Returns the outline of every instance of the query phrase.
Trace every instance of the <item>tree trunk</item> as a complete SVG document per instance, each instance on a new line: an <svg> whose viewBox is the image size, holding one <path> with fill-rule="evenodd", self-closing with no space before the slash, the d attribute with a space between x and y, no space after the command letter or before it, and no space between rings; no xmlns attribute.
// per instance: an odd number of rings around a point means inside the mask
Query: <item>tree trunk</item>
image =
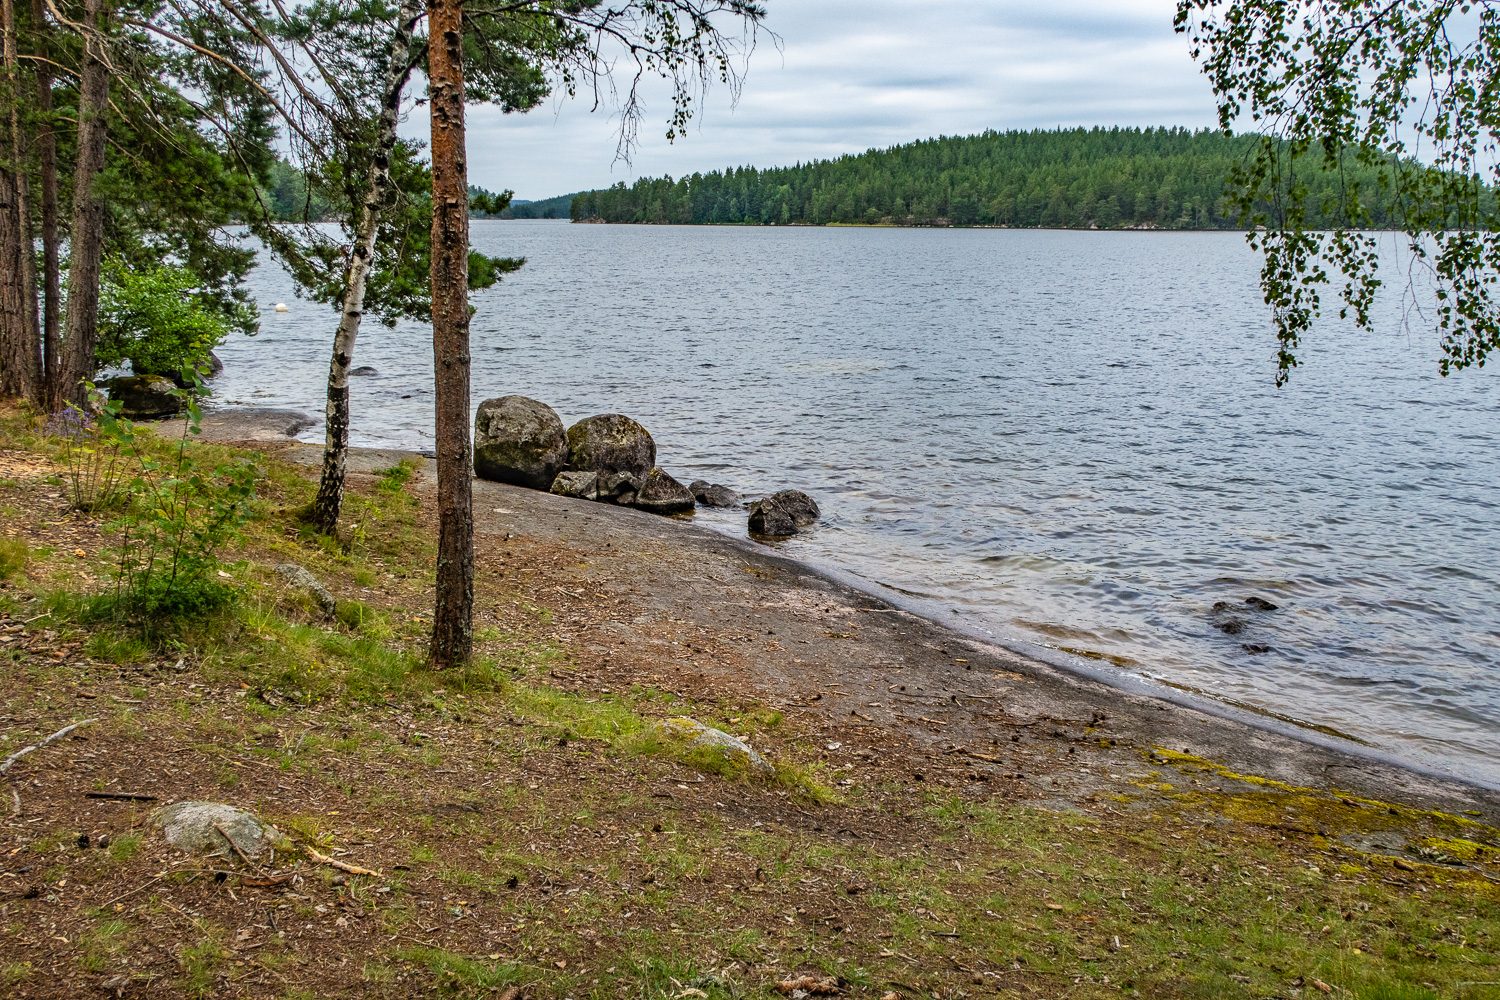
<svg viewBox="0 0 1500 1000"><path fill-rule="evenodd" d="M93 378L96 368L97 321L105 204L95 189L97 176L102 172L105 161L110 72L97 50L98 40L87 40L79 93L79 123L73 198L73 216L65 339L58 373L57 400L82 406L86 401L82 381ZM86 23L102 33L105 21L101 0L86 0Z"/></svg>
<svg viewBox="0 0 1500 1000"><path fill-rule="evenodd" d="M58 200L56 138L51 122L53 76L46 63L38 63L36 71L37 89L37 108L40 124L36 132L36 143L41 184L41 236L43 247L43 303L42 326L43 369L46 401L51 408L57 405L57 382L59 362L61 301L58 229ZM32 15L38 38L45 37L47 24L43 0L32 0Z"/></svg>
<svg viewBox="0 0 1500 1000"><path fill-rule="evenodd" d="M333 534L340 515L345 483L350 420L348 375L363 316L363 307L381 212L389 193L390 155L396 141L401 98L410 75L408 64L414 27L421 13L423 0L402 0L396 31L392 39L383 93L379 132L356 229L339 324L333 347L327 390L325 449L320 485L313 507L313 520L320 532Z"/></svg>
<svg viewBox="0 0 1500 1000"><path fill-rule="evenodd" d="M4 98L7 114L7 132L0 175L0 270L0 378L0 394L21 397L39 404L42 398L39 338L31 224L24 159L25 143L20 125L17 33L12 0L0 1L0 29L3 33Z"/></svg>
<svg viewBox="0 0 1500 1000"><path fill-rule="evenodd" d="M473 551L470 421L470 375L469 308L467 292L468 240L468 199L465 142L465 102L462 59L461 0L429 0L428 32L433 200L431 267L436 404L435 411L439 522L434 628L429 663L434 670L467 665L472 653Z"/></svg>

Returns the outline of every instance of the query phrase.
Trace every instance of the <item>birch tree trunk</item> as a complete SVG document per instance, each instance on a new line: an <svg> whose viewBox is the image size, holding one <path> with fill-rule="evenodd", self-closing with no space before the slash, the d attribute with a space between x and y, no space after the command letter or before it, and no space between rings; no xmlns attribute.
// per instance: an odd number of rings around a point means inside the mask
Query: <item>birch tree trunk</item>
<svg viewBox="0 0 1500 1000"><path fill-rule="evenodd" d="M378 135L354 238L339 324L334 341L327 390L325 448L320 485L313 506L313 520L320 533L333 534L340 516L345 483L350 430L349 373L363 316L365 295L373 262L374 248L381 212L388 198L391 153L396 141L400 103L410 75L410 51L415 24L422 11L421 0L402 0L385 78Z"/></svg>
<svg viewBox="0 0 1500 1000"><path fill-rule="evenodd" d="M97 48L99 39L86 40L79 92L79 120L72 211L70 266L65 337L56 393L59 400L81 406L86 402L82 381L95 375L100 272L105 204L94 188L105 163L110 76L108 67ZM104 25L103 0L86 0L86 23L101 33Z"/></svg>
<svg viewBox="0 0 1500 1000"><path fill-rule="evenodd" d="M470 379L469 306L467 293L468 241L468 193L465 144L465 101L462 54L462 0L430 0L428 30L433 200L431 271L436 403L435 412L439 526L434 623L429 665L434 669L463 667L472 656L473 548L470 419Z"/></svg>

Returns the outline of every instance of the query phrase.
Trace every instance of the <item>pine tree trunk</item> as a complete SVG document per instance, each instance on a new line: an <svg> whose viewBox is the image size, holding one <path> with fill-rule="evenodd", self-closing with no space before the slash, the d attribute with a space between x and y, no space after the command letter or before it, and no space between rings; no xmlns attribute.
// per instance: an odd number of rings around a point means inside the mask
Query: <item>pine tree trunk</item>
<svg viewBox="0 0 1500 1000"><path fill-rule="evenodd" d="M49 406L57 406L57 378L59 365L61 300L58 233L58 201L56 137L51 123L53 76L46 63L38 63L36 71L37 91L37 108L41 124L36 133L36 144L41 186L41 236L43 247L43 298L42 333L44 393ZM32 13L35 31L41 38L46 30L45 0L32 0Z"/></svg>
<svg viewBox="0 0 1500 1000"><path fill-rule="evenodd" d="M58 375L57 396L60 401L83 405L86 401L82 382L95 375L100 272L105 204L94 188L105 162L110 77L108 67L95 50L98 41L88 41L81 71L78 138L73 193L70 265L66 319L66 333ZM91 27L102 30L105 22L101 0L86 0L86 21Z"/></svg>
<svg viewBox="0 0 1500 1000"><path fill-rule="evenodd" d="M414 26L421 12L421 0L402 0L396 31L392 39L383 94L379 133L356 228L339 324L332 351L327 392L325 448L320 486L313 506L313 520L320 532L332 535L337 525L343 500L350 431L349 372L363 316L364 302L381 212L388 195L391 152L396 141L401 98L410 75L408 64Z"/></svg>
<svg viewBox="0 0 1500 1000"><path fill-rule="evenodd" d="M468 200L465 143L465 105L462 56L461 0L429 0L429 62L433 212L431 258L436 404L435 412L439 526L434 627L429 664L434 670L467 665L472 655L473 553L470 411L469 303L467 294L468 232Z"/></svg>
<svg viewBox="0 0 1500 1000"><path fill-rule="evenodd" d="M24 161L25 143L20 124L17 32L12 0L0 2L4 74L3 97L6 113L3 166L0 170L0 260L0 380L0 394L21 397L40 405L42 398L40 348L30 211Z"/></svg>

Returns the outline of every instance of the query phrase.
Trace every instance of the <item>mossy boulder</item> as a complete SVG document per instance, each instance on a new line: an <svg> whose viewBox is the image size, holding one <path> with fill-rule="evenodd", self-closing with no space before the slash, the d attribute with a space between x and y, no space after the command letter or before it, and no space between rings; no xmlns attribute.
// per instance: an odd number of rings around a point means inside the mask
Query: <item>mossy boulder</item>
<svg viewBox="0 0 1500 1000"><path fill-rule="evenodd" d="M677 717L658 721L652 728L652 735L663 744L673 749L678 757L704 770L723 774L750 773L769 778L776 773L773 766L741 740L727 733L686 717Z"/></svg>
<svg viewBox="0 0 1500 1000"><path fill-rule="evenodd" d="M474 459L475 472L480 478L540 490L549 490L558 475L567 465L569 453L568 438L560 418L552 408L536 400L517 395L486 400L479 406L475 420Z"/></svg>
<svg viewBox="0 0 1500 1000"><path fill-rule="evenodd" d="M161 376L148 374L121 377L108 380L104 385L110 399L121 403L120 416L132 420L159 419L175 415L184 409L184 401L173 393L176 387L171 380Z"/></svg>
<svg viewBox="0 0 1500 1000"><path fill-rule="evenodd" d="M600 474L601 496L605 494L604 482L611 474L626 473L642 484L656 465L656 446L649 432L635 420L620 414L605 414L585 418L567 430L568 465L572 471L590 471Z"/></svg>

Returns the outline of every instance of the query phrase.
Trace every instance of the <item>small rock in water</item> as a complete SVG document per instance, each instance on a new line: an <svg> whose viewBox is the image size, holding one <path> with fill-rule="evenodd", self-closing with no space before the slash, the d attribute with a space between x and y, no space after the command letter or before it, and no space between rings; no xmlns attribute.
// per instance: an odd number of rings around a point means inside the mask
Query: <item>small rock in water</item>
<svg viewBox="0 0 1500 1000"><path fill-rule="evenodd" d="M592 471L584 472L569 471L558 474L551 485L550 492L559 495L588 500L598 499L598 474Z"/></svg>
<svg viewBox="0 0 1500 1000"><path fill-rule="evenodd" d="M1247 652L1253 654L1261 654L1270 652L1271 647L1267 645L1254 643L1246 643L1241 646Z"/></svg>
<svg viewBox="0 0 1500 1000"><path fill-rule="evenodd" d="M659 467L654 467L634 497L634 507L653 513L667 515L692 512L695 507L695 499L692 492Z"/></svg>
<svg viewBox="0 0 1500 1000"><path fill-rule="evenodd" d="M1252 596L1244 599L1244 603L1252 609L1260 611L1273 611L1278 610L1278 605L1272 603L1258 596Z"/></svg>
<svg viewBox="0 0 1500 1000"><path fill-rule="evenodd" d="M772 497L752 503L748 519L749 529L752 534L772 537L786 537L797 533L797 524L790 511Z"/></svg>
<svg viewBox="0 0 1500 1000"><path fill-rule="evenodd" d="M688 488L698 503L708 507L733 507L738 505L741 499L738 493L727 487L717 484L711 484L703 480L697 480L690 484Z"/></svg>
<svg viewBox="0 0 1500 1000"><path fill-rule="evenodd" d="M363 377L374 376L378 374L378 370L371 366L360 366L350 371L349 374L352 377Z"/></svg>
<svg viewBox="0 0 1500 1000"><path fill-rule="evenodd" d="M798 490L784 490L773 495L771 499L781 504L791 515L799 527L808 527L820 517L820 509L810 496Z"/></svg>
<svg viewBox="0 0 1500 1000"><path fill-rule="evenodd" d="M1244 630L1246 626L1246 622L1242 619L1236 618L1229 618L1215 623L1215 627L1227 634L1232 635L1238 634Z"/></svg>

